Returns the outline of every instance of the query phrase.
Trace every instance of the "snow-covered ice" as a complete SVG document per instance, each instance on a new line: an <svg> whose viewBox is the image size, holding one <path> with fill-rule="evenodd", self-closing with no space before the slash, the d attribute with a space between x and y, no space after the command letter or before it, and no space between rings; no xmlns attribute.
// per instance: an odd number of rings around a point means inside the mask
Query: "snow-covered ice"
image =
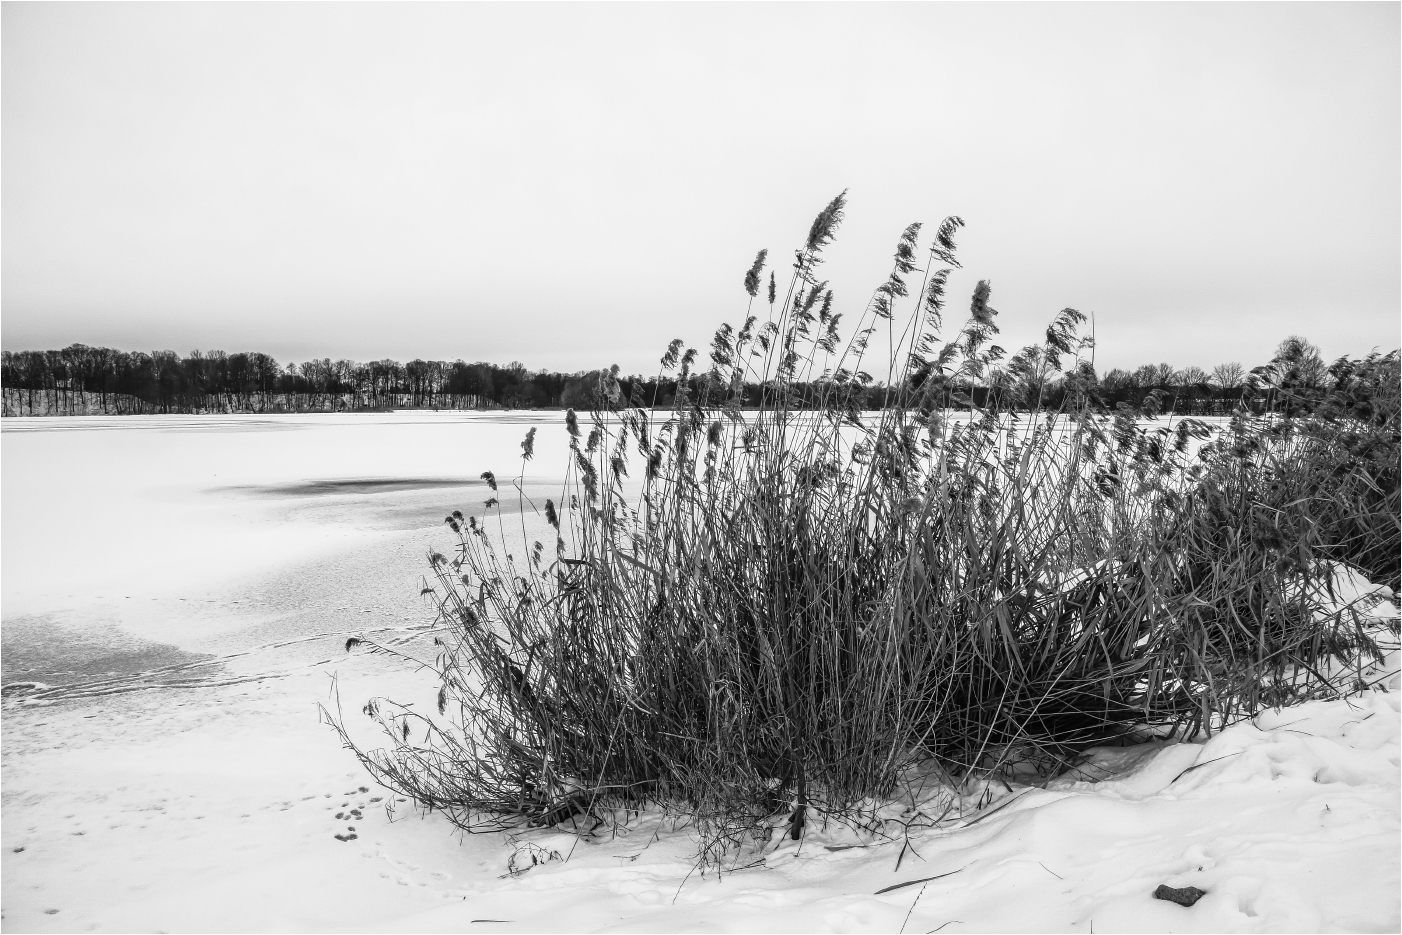
<svg viewBox="0 0 1402 935"><path fill-rule="evenodd" d="M832 825L766 847L753 867L716 876L695 869L695 839L654 813L594 839L550 830L465 836L372 783L317 713L339 693L352 723L365 697L419 695L426 678L380 657L343 652L346 636L366 634L413 648L433 615L418 595L427 549L451 544L440 522L448 510L481 511L481 470L514 476L526 427L540 428L526 493L551 497L563 472L564 431L558 414L397 413L376 415L10 420L3 424L4 683L47 682L50 691L7 693L3 715L3 928L7 931L1397 931L1399 927L1399 696L1395 651L1376 690L1263 714L1199 742L1095 750L1077 770L1041 787L1000 786L986 807L920 830L932 799L888 805L885 838ZM1151 897L1159 883L1207 891L1192 909ZM1367 609L1380 620L1397 615L1392 599ZM1356 596L1371 587L1351 578L1344 588Z"/></svg>

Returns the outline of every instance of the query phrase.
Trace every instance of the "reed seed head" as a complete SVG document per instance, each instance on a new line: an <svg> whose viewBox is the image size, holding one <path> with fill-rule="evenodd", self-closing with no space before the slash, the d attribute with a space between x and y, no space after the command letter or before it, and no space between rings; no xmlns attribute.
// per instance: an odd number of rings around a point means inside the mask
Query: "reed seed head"
<svg viewBox="0 0 1402 935"><path fill-rule="evenodd" d="M757 296L761 285L760 275L767 259L767 249L761 249L757 254L751 268L747 271L744 281L745 289L748 295L753 298Z"/></svg>
<svg viewBox="0 0 1402 935"><path fill-rule="evenodd" d="M812 224L805 245L805 251L811 255L816 255L827 245L832 242L837 228L843 219L845 212L847 189L840 193L818 214Z"/></svg>

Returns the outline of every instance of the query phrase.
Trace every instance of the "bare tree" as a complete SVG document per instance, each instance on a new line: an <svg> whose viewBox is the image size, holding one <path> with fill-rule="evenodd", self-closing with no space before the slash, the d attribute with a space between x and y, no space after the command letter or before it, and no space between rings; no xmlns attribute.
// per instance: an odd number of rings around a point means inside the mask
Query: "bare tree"
<svg viewBox="0 0 1402 935"><path fill-rule="evenodd" d="M1188 386L1198 384L1206 384L1209 380L1209 376L1201 367L1189 366L1177 371L1174 375L1174 384L1180 386Z"/></svg>
<svg viewBox="0 0 1402 935"><path fill-rule="evenodd" d="M1230 362L1221 364L1213 368L1211 379L1215 384L1224 389L1233 389L1241 386L1245 377L1245 370L1239 362Z"/></svg>
<svg viewBox="0 0 1402 935"><path fill-rule="evenodd" d="M1107 372L1101 381L1101 385L1107 390L1111 392L1134 385L1134 375L1122 369L1116 368Z"/></svg>
<svg viewBox="0 0 1402 935"><path fill-rule="evenodd" d="M1134 373L1135 385L1146 388L1173 384L1176 370L1170 364L1162 363L1157 365L1149 364L1139 367Z"/></svg>
<svg viewBox="0 0 1402 935"><path fill-rule="evenodd" d="M1327 366L1322 358L1319 348L1300 335L1291 335L1279 344L1272 362L1276 369L1281 385L1314 388L1322 385L1327 372Z"/></svg>

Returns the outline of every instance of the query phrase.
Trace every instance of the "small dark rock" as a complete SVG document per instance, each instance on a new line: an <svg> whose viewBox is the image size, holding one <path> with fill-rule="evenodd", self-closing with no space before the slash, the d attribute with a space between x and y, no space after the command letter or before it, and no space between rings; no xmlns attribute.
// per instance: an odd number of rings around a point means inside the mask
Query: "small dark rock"
<svg viewBox="0 0 1402 935"><path fill-rule="evenodd" d="M13 848L13 852L17 853L22 852L26 849L23 845L18 847Z"/></svg>
<svg viewBox="0 0 1402 935"><path fill-rule="evenodd" d="M1206 891L1193 886L1174 888L1161 883L1153 893L1154 898L1173 902L1185 907L1192 907L1202 896L1206 895Z"/></svg>
<svg viewBox="0 0 1402 935"><path fill-rule="evenodd" d="M344 818L344 813L342 812L338 812L335 817L336 820L340 820Z"/></svg>
<svg viewBox="0 0 1402 935"><path fill-rule="evenodd" d="M365 793L369 791L368 787L360 786L357 790L362 793Z"/></svg>
<svg viewBox="0 0 1402 935"><path fill-rule="evenodd" d="M357 839L358 835L352 832L352 833L334 835L335 839L345 842Z"/></svg>
<svg viewBox="0 0 1402 935"><path fill-rule="evenodd" d="M60 911L57 909L47 909L44 913L51 915L56 914Z"/></svg>

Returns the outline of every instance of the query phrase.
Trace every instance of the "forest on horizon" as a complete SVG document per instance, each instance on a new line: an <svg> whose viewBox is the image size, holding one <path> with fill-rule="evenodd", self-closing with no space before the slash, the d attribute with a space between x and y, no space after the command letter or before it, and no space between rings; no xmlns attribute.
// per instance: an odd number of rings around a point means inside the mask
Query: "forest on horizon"
<svg viewBox="0 0 1402 935"><path fill-rule="evenodd" d="M3 415L122 414L369 411L405 408L455 409L587 408L598 401L602 374L612 374L629 405L670 406L678 387L676 377L619 374L617 369L568 372L529 369L517 360L503 366L487 362L414 360L404 363L388 359L366 362L325 358L283 365L262 352L194 351L183 357L172 351L136 352L74 344L60 350L0 352L0 384L4 389ZM1087 361L1066 373L1056 372L1027 347L980 379L956 386L944 403L956 409L970 405L1019 410L1039 399L1041 406L1057 406L1071 394L1094 394L1103 404L1140 406L1154 393L1163 409L1188 414L1224 414L1244 403L1261 412L1272 404L1240 362L1223 363L1209 372L1194 366L1178 369L1167 363L1147 364L1132 370L1112 369L1100 376ZM1313 344L1294 335L1282 342L1270 367L1287 370L1288 381L1305 389L1328 384L1331 370ZM850 375L856 406L867 410L883 408L892 389L862 373ZM698 392L708 379L704 370L685 377ZM759 401L760 383L746 384L746 403Z"/></svg>

